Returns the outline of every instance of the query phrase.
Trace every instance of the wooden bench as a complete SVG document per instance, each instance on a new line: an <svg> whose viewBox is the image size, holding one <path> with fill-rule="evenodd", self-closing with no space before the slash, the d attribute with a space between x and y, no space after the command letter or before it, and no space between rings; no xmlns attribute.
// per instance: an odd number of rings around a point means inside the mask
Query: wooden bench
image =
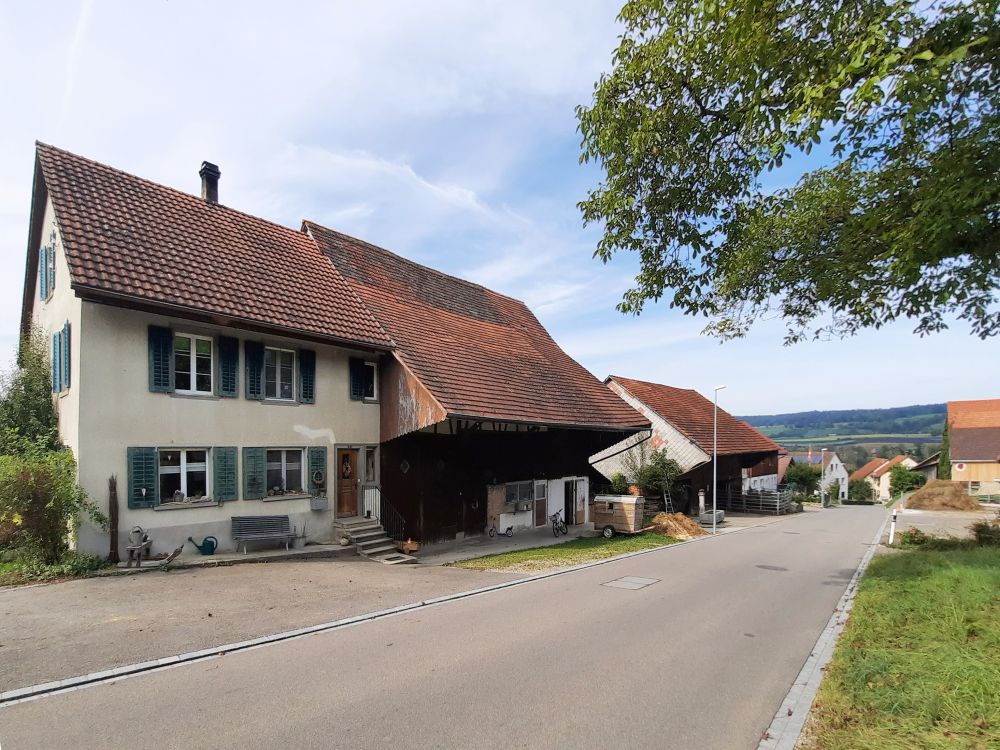
<svg viewBox="0 0 1000 750"><path fill-rule="evenodd" d="M289 516L285 515L261 515L263 516L231 517L231 533L238 549L242 542L246 554L246 543L250 541L261 541L272 540L283 541L287 551L290 540L295 536L291 533Z"/></svg>

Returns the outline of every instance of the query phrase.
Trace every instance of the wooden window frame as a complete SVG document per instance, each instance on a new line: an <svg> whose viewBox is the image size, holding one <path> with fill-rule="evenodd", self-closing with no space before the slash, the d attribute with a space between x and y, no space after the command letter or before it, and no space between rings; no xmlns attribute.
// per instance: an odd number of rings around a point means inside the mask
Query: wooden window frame
<svg viewBox="0 0 1000 750"><path fill-rule="evenodd" d="M365 377L362 386L363 390L362 397L362 401L373 402L379 400L378 363L372 360L366 360L363 364L363 370ZM372 395L368 395L364 392L367 388L367 374L370 368L372 375Z"/></svg>
<svg viewBox="0 0 1000 750"><path fill-rule="evenodd" d="M273 401L285 403L296 403L298 396L297 378L298 368L298 354L296 350L281 347L263 346L263 360L261 374L261 384L264 401ZM279 396L281 389L282 381L280 375L281 369L280 364L276 359L275 366L275 396L269 396L267 390L267 355L269 351L280 353L288 353L292 355L292 370L290 382L291 390L291 397L287 398Z"/></svg>
<svg viewBox="0 0 1000 750"><path fill-rule="evenodd" d="M215 395L215 377L216 355L215 339L211 336L191 333L184 331L175 331L173 335L172 360L171 364L174 372L175 393L186 395L204 397L210 397ZM176 387L177 374L179 371L176 366L177 350L177 340L180 337L191 339L190 360L188 375L191 379L192 389L181 389ZM208 341L210 349L209 387L207 391L197 389L197 359L196 344L197 340Z"/></svg>
<svg viewBox="0 0 1000 750"><path fill-rule="evenodd" d="M156 493L157 505L171 502L170 500L164 501L159 495L160 477L164 474L180 473L180 491L184 494L185 498L189 497L187 490L187 475L188 469L187 452L192 451L205 451L204 469L206 490L203 499L212 498L213 480L213 458L212 449L207 447L159 447L157 451L157 458ZM171 466L164 467L159 458L165 452L180 452L180 463L177 467ZM165 472L164 468L170 470Z"/></svg>

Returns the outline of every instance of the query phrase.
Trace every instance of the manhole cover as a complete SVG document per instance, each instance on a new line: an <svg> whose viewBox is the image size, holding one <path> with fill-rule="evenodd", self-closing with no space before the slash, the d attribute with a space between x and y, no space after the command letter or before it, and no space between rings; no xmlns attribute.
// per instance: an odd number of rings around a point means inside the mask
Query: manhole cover
<svg viewBox="0 0 1000 750"><path fill-rule="evenodd" d="M629 576L601 584L605 586L633 590L641 589L654 583L659 582L660 579L655 579Z"/></svg>

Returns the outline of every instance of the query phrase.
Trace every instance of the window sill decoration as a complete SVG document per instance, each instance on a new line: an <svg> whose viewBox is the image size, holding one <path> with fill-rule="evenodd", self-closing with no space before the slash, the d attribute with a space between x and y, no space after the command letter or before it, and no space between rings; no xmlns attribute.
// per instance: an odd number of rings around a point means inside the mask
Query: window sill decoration
<svg viewBox="0 0 1000 750"><path fill-rule="evenodd" d="M156 511L181 510L184 509L210 507L219 507L221 503L210 498L203 498L196 500L187 500L179 502L172 502L162 503L152 508Z"/></svg>

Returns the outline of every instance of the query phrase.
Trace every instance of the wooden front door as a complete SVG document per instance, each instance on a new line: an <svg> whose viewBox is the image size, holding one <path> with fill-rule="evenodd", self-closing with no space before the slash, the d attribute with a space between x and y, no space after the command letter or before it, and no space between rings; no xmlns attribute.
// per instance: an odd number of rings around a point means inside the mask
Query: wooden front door
<svg viewBox="0 0 1000 750"><path fill-rule="evenodd" d="M358 451L354 449L338 449L336 461L337 481L337 504L336 513L337 517L358 516Z"/></svg>

